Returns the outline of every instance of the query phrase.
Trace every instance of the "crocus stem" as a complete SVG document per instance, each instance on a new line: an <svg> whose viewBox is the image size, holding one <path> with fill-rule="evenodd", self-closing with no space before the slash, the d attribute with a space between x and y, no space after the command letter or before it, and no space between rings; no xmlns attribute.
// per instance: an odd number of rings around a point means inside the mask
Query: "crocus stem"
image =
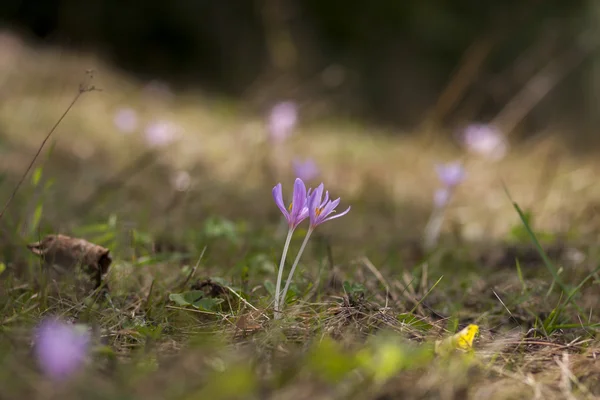
<svg viewBox="0 0 600 400"><path fill-rule="evenodd" d="M424 246L425 250L430 251L437 245L443 223L448 205L453 195L455 187L451 186L444 189L448 192L446 201L442 204L434 207L430 217L425 228L424 235Z"/></svg>
<svg viewBox="0 0 600 400"><path fill-rule="evenodd" d="M430 250L434 248L437 244L443 222L445 215L445 207L435 207L431 215L425 228L424 237L424 247L426 250Z"/></svg>
<svg viewBox="0 0 600 400"><path fill-rule="evenodd" d="M294 274L296 268L303 253L307 243L311 235L313 230L309 228L309 229L305 237L300 249L292 266L285 285L281 298L281 303L278 308L282 311L285 301L287 292L291 283L292 278Z"/></svg>
<svg viewBox="0 0 600 400"><path fill-rule="evenodd" d="M278 272L278 276L276 284L275 295L275 305L274 303L275 309L275 320L280 318L279 306L280 302L280 294L281 284L284 266L287 254L292 237L294 230L293 228L290 228L287 235L282 254Z"/></svg>

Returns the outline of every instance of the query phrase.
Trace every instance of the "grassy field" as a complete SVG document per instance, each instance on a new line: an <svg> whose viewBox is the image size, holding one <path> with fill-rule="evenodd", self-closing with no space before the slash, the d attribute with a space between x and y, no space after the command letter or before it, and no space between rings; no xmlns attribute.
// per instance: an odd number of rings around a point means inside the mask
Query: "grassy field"
<svg viewBox="0 0 600 400"><path fill-rule="evenodd" d="M79 399L464 399L590 399L600 397L599 234L600 186L596 185L597 155L573 154L551 131L516 146L498 163L467 156L452 140L452 133L430 135L389 132L350 121L305 119L290 140L275 148L266 138L264 116L226 100L210 99L195 91L173 94L134 79L89 55L75 55L59 49L33 49L6 35L0 45L0 95L1 205L8 200L46 135L78 93L80 85L101 89L83 93L52 135L0 221L0 398ZM271 196L272 186L281 181L287 203L295 178L290 166L293 157L312 157L323 172L310 186L323 182L334 198L341 196L340 210L353 206L349 214L319 227L308 244L287 298L283 318L273 319L273 292L287 227ZM55 278L26 246L49 234L63 234L84 239L109 249L113 260L102 287L91 291L75 273ZM86 363L67 381L57 382L42 373L35 358L35 327L49 315L86 326L92 340ZM437 184L434 163L463 159L468 173L448 207L439 245L429 253L420 246ZM167 120L179 136L169 146L148 147L142 134L145 124ZM435 346L471 324L480 327L471 349L439 351ZM139 128L125 135L113 123L115 112L125 107L137 110ZM305 222L293 235L287 267L292 263L308 227Z"/></svg>

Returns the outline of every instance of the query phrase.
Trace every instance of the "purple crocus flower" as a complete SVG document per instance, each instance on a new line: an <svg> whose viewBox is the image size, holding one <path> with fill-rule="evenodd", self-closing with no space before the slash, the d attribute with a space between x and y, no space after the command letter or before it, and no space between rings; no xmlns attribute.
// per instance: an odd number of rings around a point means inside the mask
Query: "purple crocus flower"
<svg viewBox="0 0 600 400"><path fill-rule="evenodd" d="M285 206L283 200L281 183L277 184L272 190L272 194L276 204L283 214L288 222L289 227L280 262L275 291L275 306L276 310L275 317L279 319L280 315L278 308L280 301L280 295L281 283L285 261L293 233L299 224L308 217L307 197L311 194L309 190L308 194L304 182L298 178L294 182L293 199L288 211Z"/></svg>
<svg viewBox="0 0 600 400"><path fill-rule="evenodd" d="M273 188L272 193L276 204L284 215L291 230L295 229L302 221L308 217L307 196L307 191L304 183L300 178L296 178L294 185L293 195L293 199L288 211L283 202L282 189L281 183L278 184Z"/></svg>
<svg viewBox="0 0 600 400"><path fill-rule="evenodd" d="M37 330L37 336L35 344L35 352L40 366L44 373L54 380L62 380L67 378L81 368L85 360L89 346L90 338L88 333L78 330L75 326L64 323L57 319L46 319L40 325Z"/></svg>
<svg viewBox="0 0 600 400"><path fill-rule="evenodd" d="M310 218L310 225L306 235L290 271L283 290L281 296L276 296L276 306L279 310L283 309L284 303L294 274L307 243L312 233L317 226L327 221L344 216L350 211L350 207L339 214L331 215L340 202L340 198L331 201L329 197L329 193L325 191L325 198L323 199L324 186L322 182L313 193L309 191L308 200L308 214ZM276 313L276 318L279 318L280 314Z"/></svg>
<svg viewBox="0 0 600 400"><path fill-rule="evenodd" d="M469 151L483 156L492 160L499 160L503 158L507 152L508 146L506 139L500 130L491 125L485 124L471 124L464 130L462 138L463 143Z"/></svg>
<svg viewBox="0 0 600 400"><path fill-rule="evenodd" d="M436 165L436 170L438 177L444 186L449 187L454 187L461 183L464 180L466 175L463 167L460 162L451 162L453 163L441 164Z"/></svg>
<svg viewBox="0 0 600 400"><path fill-rule="evenodd" d="M335 200L330 200L328 190L325 194L325 198L322 200L324 187L323 183L321 183L310 197L308 201L308 212L310 219L310 228L311 230L315 228L319 225L327 221L341 217L347 214L351 209L350 205L345 211L334 215L329 215L335 212L335 209L339 204L342 199L338 198Z"/></svg>
<svg viewBox="0 0 600 400"><path fill-rule="evenodd" d="M292 162L293 169L296 176L297 177L305 181L310 181L316 178L320 173L319 169L316 163L311 159L307 159L303 161L295 158Z"/></svg>
<svg viewBox="0 0 600 400"><path fill-rule="evenodd" d="M113 122L119 131L123 133L132 133L137 129L138 125L138 120L137 113L133 109L129 108L122 108L117 111L113 119Z"/></svg>
<svg viewBox="0 0 600 400"><path fill-rule="evenodd" d="M277 104L271 109L268 121L268 128L271 139L276 142L282 142L288 138L292 134L293 130L296 125L298 117L298 113L296 103L289 101L285 101Z"/></svg>

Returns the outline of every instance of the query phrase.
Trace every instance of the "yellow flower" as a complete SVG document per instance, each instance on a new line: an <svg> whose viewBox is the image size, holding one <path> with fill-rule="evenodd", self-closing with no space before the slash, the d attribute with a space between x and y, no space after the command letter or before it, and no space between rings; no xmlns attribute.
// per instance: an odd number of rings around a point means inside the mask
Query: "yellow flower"
<svg viewBox="0 0 600 400"><path fill-rule="evenodd" d="M479 332L479 326L471 324L456 334L445 339L436 341L435 346L435 350L436 354L447 354L456 349L467 351L472 351L473 342L475 337Z"/></svg>

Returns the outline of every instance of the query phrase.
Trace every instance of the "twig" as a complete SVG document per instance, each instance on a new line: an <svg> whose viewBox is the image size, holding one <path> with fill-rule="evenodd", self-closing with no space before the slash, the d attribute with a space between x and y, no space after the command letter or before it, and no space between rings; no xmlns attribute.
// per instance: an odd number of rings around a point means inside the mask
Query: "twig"
<svg viewBox="0 0 600 400"><path fill-rule="evenodd" d="M397 298L393 292L391 291L390 287L386 281L381 273L373 264L367 257L363 257L361 261L364 265L377 279L384 287L386 290L387 294L391 297L393 301L397 301Z"/></svg>
<svg viewBox="0 0 600 400"><path fill-rule="evenodd" d="M148 293L144 302L143 308L144 310L148 310L153 293L155 283L155 279L153 279Z"/></svg>
<svg viewBox="0 0 600 400"><path fill-rule="evenodd" d="M98 90L93 86L88 86L80 85L78 92L61 116L49 131L45 137L24 173L15 187L11 195L8 199L0 213L0 219L1 219L11 203L19 189L35 163L46 143L57 128L76 103L82 94L91 91Z"/></svg>
<svg viewBox="0 0 600 400"><path fill-rule="evenodd" d="M251 308L255 311L259 311L260 312L258 309L246 300L232 288L228 286L225 286L225 289L226 288L237 297L246 305ZM261 312L261 315L265 316L268 319L270 319L265 313Z"/></svg>
<svg viewBox="0 0 600 400"><path fill-rule="evenodd" d="M111 190L117 189L122 186L123 183L153 163L156 158L156 153L152 151L148 151L143 154L132 163L119 172L114 176L98 186L91 195L90 195L76 207L76 213L79 213L88 210L92 203L97 201L100 195L106 195Z"/></svg>
<svg viewBox="0 0 600 400"><path fill-rule="evenodd" d="M574 69L578 66L594 51L598 48L599 43L586 38L587 31L585 34L579 37L579 45L572 46L562 54L552 60L528 81L522 89L511 99L494 119L491 124L500 127L504 132L508 133L512 132L515 128L547 94L559 83Z"/></svg>
<svg viewBox="0 0 600 400"><path fill-rule="evenodd" d="M418 308L425 299L435 288L443 278L443 275L442 275L423 296L414 307L410 310L410 314L414 313L414 311L418 309Z"/></svg>
<svg viewBox="0 0 600 400"><path fill-rule="evenodd" d="M517 373L512 372L496 366L491 366L490 370L500 375L505 377L510 378L530 387L533 391L533 400L542 399L542 390L544 386L540 383L536 381L532 374L526 374L520 375Z"/></svg>
<svg viewBox="0 0 600 400"><path fill-rule="evenodd" d="M221 313L207 311L191 308L180 307L168 305L164 308L170 309L179 310L197 313L212 315L220 316L222 317L226 315Z"/></svg>
<svg viewBox="0 0 600 400"><path fill-rule="evenodd" d="M437 123L441 122L458 103L459 103L470 86L477 78L480 70L497 41L498 35L489 35L483 38L479 38L470 45L462 56L460 63L438 99L431 113L430 117L425 121Z"/></svg>
<svg viewBox="0 0 600 400"><path fill-rule="evenodd" d="M559 386L565 398L569 400L577 398L572 394L572 387L571 383L575 384L580 393L584 395L587 399L593 399L595 398L588 388L582 384L572 372L569 367L569 355L567 352L563 352L561 361L558 357L554 357L555 363L559 366L561 373L561 377L560 381Z"/></svg>
<svg viewBox="0 0 600 400"><path fill-rule="evenodd" d="M183 290L185 287L189 282L195 273L197 269L198 268L207 248L205 245L199 257L197 262L190 272L186 278L179 287L179 290Z"/></svg>
<svg viewBox="0 0 600 400"><path fill-rule="evenodd" d="M467 92L480 75L480 71L494 49L515 26L521 26L528 22L528 17L536 12L537 6L536 2L530 2L509 16L511 24L507 24L507 14L498 14L492 24L492 28L474 41L464 52L456 68L426 119L425 123L433 126L442 122L464 99Z"/></svg>

